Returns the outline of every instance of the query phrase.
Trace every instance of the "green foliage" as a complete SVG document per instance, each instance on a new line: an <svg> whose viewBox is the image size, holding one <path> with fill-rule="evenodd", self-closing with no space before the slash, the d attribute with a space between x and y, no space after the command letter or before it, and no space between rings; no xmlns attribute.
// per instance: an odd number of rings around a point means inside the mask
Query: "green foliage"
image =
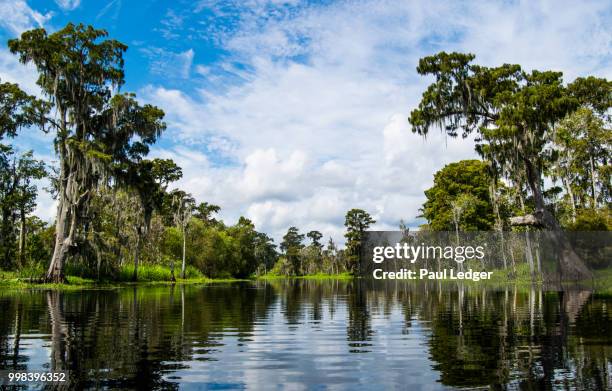
<svg viewBox="0 0 612 391"><path fill-rule="evenodd" d="M275 263L273 268L268 272L267 276L281 276L286 277L294 275L294 267L292 263L288 261L287 257L280 257L276 263Z"/></svg>
<svg viewBox="0 0 612 391"><path fill-rule="evenodd" d="M207 203L209 202L202 202L195 208L194 212L194 216L208 224L214 224L219 223L212 216L220 211L221 208L219 206L212 204Z"/></svg>
<svg viewBox="0 0 612 391"><path fill-rule="evenodd" d="M609 160L612 152L612 131L603 119L597 116L591 109L583 107L562 120L557 128L553 139L554 145L554 160L550 170L552 178L561 182L564 188L570 214L566 219L575 220L576 209L602 207L611 202L612 192L611 173Z"/></svg>
<svg viewBox="0 0 612 391"><path fill-rule="evenodd" d="M435 55L422 58L416 70L423 75L431 75L436 79L425 91L417 108L412 111L409 120L415 133L426 135L432 127L438 127L451 137L476 133L476 151L489 162L493 177L504 176L522 190L524 184L528 184L540 224L550 229L558 229L559 224L545 205L545 197L542 188L543 174L554 159L549 149L557 124L580 107L589 107L602 115L610 109L611 83L606 80L592 77L578 79L568 86L564 86L561 72L539 71L526 72L518 65L505 64L497 67L488 67L472 64L474 56L470 54L440 52Z"/></svg>
<svg viewBox="0 0 612 391"><path fill-rule="evenodd" d="M291 264L293 268L293 274L296 275L300 274L301 270L300 257L300 252L303 247L304 234L300 234L297 227L292 226L288 229L287 233L283 236L283 240L280 245L280 250L284 253L285 257Z"/></svg>
<svg viewBox="0 0 612 391"><path fill-rule="evenodd" d="M148 282L157 281L172 281L172 274L171 270L168 266L158 265L150 265L145 264L139 265L138 272L138 281L144 281ZM119 271L118 281L125 282L131 282L134 271L134 265L129 264L123 266ZM203 274L196 268L192 266L187 266L185 278L189 279L204 278Z"/></svg>
<svg viewBox="0 0 612 391"><path fill-rule="evenodd" d="M346 244L347 258L348 263L347 268L349 271L355 273L357 270L361 248L362 237L364 233L371 225L377 222L367 212L361 209L350 209L345 216L345 224L346 230L345 237L347 240Z"/></svg>
<svg viewBox="0 0 612 391"><path fill-rule="evenodd" d="M17 84L7 83L0 82L0 141L5 136L13 137L17 134L18 130L24 127L40 124L43 117L48 111L48 106L43 102L27 94L21 90Z"/></svg>
<svg viewBox="0 0 612 391"><path fill-rule="evenodd" d="M426 199L422 209L422 216L426 218L430 230L439 231L453 231L457 228L463 231L489 230L494 226L495 218L489 194L489 186L491 179L488 173L487 163L477 160L465 160L454 163L448 164L434 175L434 183L432 187L425 191Z"/></svg>
<svg viewBox="0 0 612 391"><path fill-rule="evenodd" d="M45 176L46 172L44 163L34 159L31 151L27 152L20 156L16 156L11 146L0 145L0 267L8 269L19 265L25 261L25 239L28 215L34 210L37 193L37 187L32 182Z"/></svg>
<svg viewBox="0 0 612 391"><path fill-rule="evenodd" d="M579 211L574 222L568 224L567 229L574 231L612 231L612 213L608 208L599 210L589 209L584 209Z"/></svg>
<svg viewBox="0 0 612 391"><path fill-rule="evenodd" d="M99 187L110 179L133 186L135 169L165 128L163 111L148 104L141 106L133 94L116 92L124 83L123 54L128 47L115 40L107 39L108 32L80 24L76 25L70 23L63 28L51 34L42 28L26 31L19 38L9 40L9 49L24 64L33 64L38 73L37 82L45 98L45 105L57 113L52 117L46 117L40 121L42 126L55 132L54 143L59 160L59 177L56 181L59 205L56 226L57 243L51 262L47 279L59 282L64 279L64 264L77 243L91 243L86 229L93 195ZM88 252L88 246L75 247ZM145 205L144 218L147 222L147 206Z"/></svg>

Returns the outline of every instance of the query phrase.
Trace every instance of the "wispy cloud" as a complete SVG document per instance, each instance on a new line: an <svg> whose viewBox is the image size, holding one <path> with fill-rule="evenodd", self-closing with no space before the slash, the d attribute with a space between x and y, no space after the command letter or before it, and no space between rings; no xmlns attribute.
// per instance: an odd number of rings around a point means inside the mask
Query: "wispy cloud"
<svg viewBox="0 0 612 391"><path fill-rule="evenodd" d="M64 10L69 11L76 9L80 4L81 0L55 0L56 4L61 8Z"/></svg>
<svg viewBox="0 0 612 391"><path fill-rule="evenodd" d="M112 0L106 4L98 13L96 16L96 20L98 20L107 15L111 10L113 11L111 15L110 16L111 19L115 21L118 17L122 6L122 0Z"/></svg>
<svg viewBox="0 0 612 391"><path fill-rule="evenodd" d="M150 73L167 78L180 78L184 79L189 78L194 56L194 49L189 49L185 51L176 53L163 48L153 47L141 49L141 52L146 55L149 60Z"/></svg>

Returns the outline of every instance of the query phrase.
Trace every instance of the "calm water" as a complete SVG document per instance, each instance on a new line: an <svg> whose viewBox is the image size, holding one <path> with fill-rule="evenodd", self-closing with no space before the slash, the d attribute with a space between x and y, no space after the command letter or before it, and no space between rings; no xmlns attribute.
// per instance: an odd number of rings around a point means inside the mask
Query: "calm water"
<svg viewBox="0 0 612 391"><path fill-rule="evenodd" d="M0 293L0 369L39 370L69 370L73 388L146 389L371 389L391 388L410 389L612 389L612 298L577 289L561 292L509 287L491 289L476 285L385 283L376 284L366 281L275 281L201 286L145 287L72 292L26 291Z"/></svg>

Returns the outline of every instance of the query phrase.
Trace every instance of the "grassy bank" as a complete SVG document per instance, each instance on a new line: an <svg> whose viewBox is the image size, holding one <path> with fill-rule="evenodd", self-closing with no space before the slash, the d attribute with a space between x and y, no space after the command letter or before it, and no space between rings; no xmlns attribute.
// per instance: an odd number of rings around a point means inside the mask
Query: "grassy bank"
<svg viewBox="0 0 612 391"><path fill-rule="evenodd" d="M180 270L175 270L175 281L172 280L172 270L168 267L157 265L141 265L138 269L138 280L133 282L133 265L124 265L115 276L108 276L98 279L87 276L85 272L80 270L67 270L66 283L58 284L36 282L41 280L44 272L25 269L17 272L0 270L0 288L28 288L51 289L61 289L106 288L134 284L145 284L149 285L160 284L190 284L241 281L237 279L214 279L206 277L198 270L191 266L187 267L185 279L179 278Z"/></svg>
<svg viewBox="0 0 612 391"><path fill-rule="evenodd" d="M270 273L249 279L223 278L208 278L195 268L190 266L186 270L186 279L179 278L180 271L175 270L176 281L172 281L172 270L168 267L157 265L141 265L138 269L138 281L132 281L133 265L124 265L115 276L103 278L99 280L88 276L83 271L75 270L67 270L67 282L62 284L38 283L44 273L28 269L17 272L7 271L0 271L0 288L13 288L66 289L103 288L116 287L134 284L155 285L217 283L256 280L275 280L292 279L315 280L347 280L358 278L349 273L333 274L320 273L301 276L291 276L274 274ZM519 266L515 277L511 280L508 270L494 270L490 280L482 280L477 282L469 280L462 280L464 284L475 285L496 286L510 284L524 286L538 285L543 284L541 280L532 281L527 264ZM595 289L598 293L612 295L612 269L594 271L595 276L592 281L569 282L566 284L577 284ZM439 280L444 283L456 283L456 280ZM417 283L422 280L402 280L409 283Z"/></svg>

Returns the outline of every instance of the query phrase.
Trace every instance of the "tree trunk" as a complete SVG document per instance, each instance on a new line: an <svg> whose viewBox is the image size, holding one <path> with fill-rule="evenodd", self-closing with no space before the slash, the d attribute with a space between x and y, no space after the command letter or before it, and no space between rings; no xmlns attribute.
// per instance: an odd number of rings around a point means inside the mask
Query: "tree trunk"
<svg viewBox="0 0 612 391"><path fill-rule="evenodd" d="M525 235L525 239L526 243L525 252L526 257L529 267L531 280L534 280L535 275L534 270L534 264L533 257L531 249L531 242L529 232L529 227L526 228ZM519 198L521 206L521 210L524 215L526 212L524 198L522 194L522 186L520 186L519 191Z"/></svg>
<svg viewBox="0 0 612 391"><path fill-rule="evenodd" d="M17 267L19 268L23 265L24 259L25 248L26 234L26 219L25 210L21 208L20 213L20 229L18 249L18 262Z"/></svg>
<svg viewBox="0 0 612 391"><path fill-rule="evenodd" d="M537 232L535 238L535 257L537 269L536 269L539 276L543 279L542 270L541 260L540 247L540 236Z"/></svg>
<svg viewBox="0 0 612 391"><path fill-rule="evenodd" d="M505 250L505 244L503 228L503 221L502 221L499 209L499 205L497 197L497 192L495 182L495 178L489 188L490 196L492 203L495 215L496 223L496 227L499 232L501 243L501 250L502 254L503 266L504 270L507 270L507 260Z"/></svg>
<svg viewBox="0 0 612 391"><path fill-rule="evenodd" d="M590 173L591 185L592 207L594 210L597 206L596 191L596 187L595 172L594 163L592 155L591 155L589 160L590 164Z"/></svg>
<svg viewBox="0 0 612 391"><path fill-rule="evenodd" d="M13 240L12 231L13 227L13 223L11 220L11 210L7 208L3 208L2 213L0 229L0 248L3 252L0 256L0 268L5 267L7 270L13 267L11 260L11 241Z"/></svg>
<svg viewBox="0 0 612 391"><path fill-rule="evenodd" d="M582 279L591 279L594 275L583 261L576 253L567 239L559 224L551 213L546 209L540 183L541 175L538 167L534 166L533 162L528 159L525 159L528 183L532 191L536 207L534 216L543 226L547 230L546 235L548 235L555 246L560 252L558 259L560 278L565 279L577 280Z"/></svg>
<svg viewBox="0 0 612 391"><path fill-rule="evenodd" d="M570 197L570 201L572 209L572 222L575 223L576 221L576 200L575 200L573 192L570 185L569 180L565 179L562 180L564 184L569 197Z"/></svg>
<svg viewBox="0 0 612 391"><path fill-rule="evenodd" d="M53 254L46 276L46 282L60 283L65 282L64 269L64 262L68 249L71 244L70 234L66 232L67 230L67 221L69 217L68 206L66 200L60 199L56 220L55 245Z"/></svg>
<svg viewBox="0 0 612 391"><path fill-rule="evenodd" d="M535 276L535 272L533 255L532 252L530 236L529 229L527 228L525 232L526 248L526 256L529 267L531 279L534 280Z"/></svg>
<svg viewBox="0 0 612 391"><path fill-rule="evenodd" d="M140 232L140 228L138 228L137 235L137 241L134 256L134 267L132 279L134 282L137 281L138 277L137 271L138 271L139 260L140 252L140 245L141 241L140 238L141 234Z"/></svg>
<svg viewBox="0 0 612 391"><path fill-rule="evenodd" d="M181 277L183 279L185 279L186 265L186 230L184 226L183 231L183 239L182 258Z"/></svg>

